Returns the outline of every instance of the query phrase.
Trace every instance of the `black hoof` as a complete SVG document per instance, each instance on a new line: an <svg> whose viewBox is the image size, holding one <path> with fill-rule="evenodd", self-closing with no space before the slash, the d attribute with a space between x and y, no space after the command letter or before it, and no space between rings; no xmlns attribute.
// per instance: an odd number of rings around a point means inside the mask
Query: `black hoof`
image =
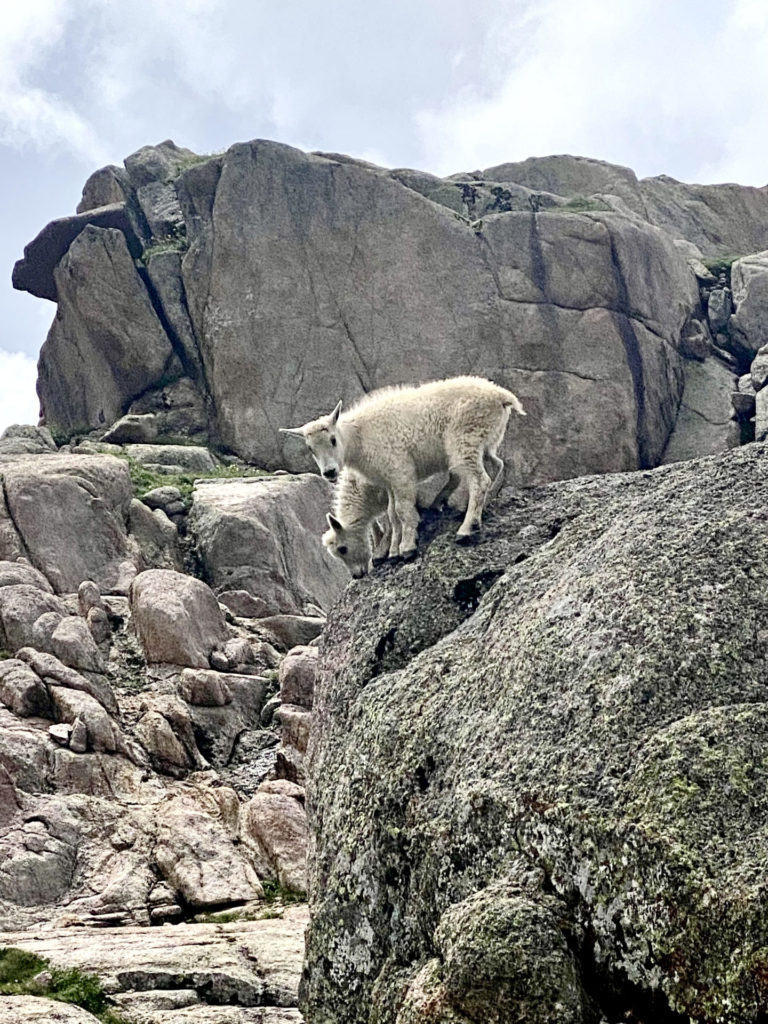
<svg viewBox="0 0 768 1024"><path fill-rule="evenodd" d="M415 559L417 554L417 550L418 549L414 548L401 553L401 557L403 561L411 561Z"/></svg>
<svg viewBox="0 0 768 1024"><path fill-rule="evenodd" d="M388 556L377 556L372 558L372 563L374 567L378 567L386 562Z"/></svg>
<svg viewBox="0 0 768 1024"><path fill-rule="evenodd" d="M478 538L478 532L473 532L475 533L463 535L457 534L454 541L459 545L464 546L469 546L475 544Z"/></svg>

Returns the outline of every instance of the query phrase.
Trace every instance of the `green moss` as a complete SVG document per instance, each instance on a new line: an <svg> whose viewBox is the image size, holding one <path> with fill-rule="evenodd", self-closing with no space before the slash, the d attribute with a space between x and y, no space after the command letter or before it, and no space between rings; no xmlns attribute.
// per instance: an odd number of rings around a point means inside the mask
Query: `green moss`
<svg viewBox="0 0 768 1024"><path fill-rule="evenodd" d="M732 264L737 260L743 257L739 255L727 255L725 256L703 260L703 262L707 269L717 277L720 273L725 272L729 280Z"/></svg>
<svg viewBox="0 0 768 1024"><path fill-rule="evenodd" d="M128 463L135 496L141 499L149 491L161 486L174 486L180 491L183 502L188 509L191 505L195 481L203 479L234 479L242 477L269 476L269 472L254 467L238 465L219 467L204 474L197 472L186 472L178 474L162 474L150 469L130 456L121 455Z"/></svg>
<svg viewBox="0 0 768 1024"><path fill-rule="evenodd" d="M105 1024L124 1024L124 1020L109 1007L107 997L98 978L75 969L62 969L51 967L49 961L33 953L13 947L2 947L0 951L0 995L31 995L77 1005L91 1013ZM46 972L49 977L39 983L34 980L42 972Z"/></svg>
<svg viewBox="0 0 768 1024"><path fill-rule="evenodd" d="M606 203L600 200L591 199L581 196L575 196L558 209L568 212L602 211L605 212L611 209Z"/></svg>
<svg viewBox="0 0 768 1024"><path fill-rule="evenodd" d="M284 887L277 882L269 880L262 880L262 886L264 893L264 902L268 904L281 903L284 905L289 905L306 903L307 899L306 893Z"/></svg>

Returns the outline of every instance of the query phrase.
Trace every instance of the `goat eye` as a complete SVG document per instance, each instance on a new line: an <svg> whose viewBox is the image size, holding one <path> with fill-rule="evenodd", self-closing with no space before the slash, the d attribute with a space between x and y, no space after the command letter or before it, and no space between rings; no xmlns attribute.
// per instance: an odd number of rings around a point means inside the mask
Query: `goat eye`
<svg viewBox="0 0 768 1024"><path fill-rule="evenodd" d="M337 442L335 436L330 437L330 442L333 447L336 447Z"/></svg>
<svg viewBox="0 0 768 1024"><path fill-rule="evenodd" d="M346 555L348 550L347 546L346 545L342 545L337 548L339 555Z"/></svg>

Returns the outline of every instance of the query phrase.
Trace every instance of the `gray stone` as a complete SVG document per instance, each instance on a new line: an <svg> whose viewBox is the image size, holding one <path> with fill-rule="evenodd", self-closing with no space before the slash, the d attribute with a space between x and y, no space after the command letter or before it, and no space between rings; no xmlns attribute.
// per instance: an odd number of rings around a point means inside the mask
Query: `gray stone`
<svg viewBox="0 0 768 1024"><path fill-rule="evenodd" d="M86 226L62 258L55 271L58 306L56 316L40 354L38 388L46 422L69 431L103 427L121 418L134 398L162 377L182 374L168 338L160 322L120 231ZM91 287L94 280L99 282L99 288Z"/></svg>
<svg viewBox="0 0 768 1024"><path fill-rule="evenodd" d="M168 663L195 668L208 668L210 654L216 645L228 639L228 632L217 601L209 587L201 581L174 571L154 569L138 574L131 589L131 605L133 620L148 663Z"/></svg>
<svg viewBox="0 0 768 1024"><path fill-rule="evenodd" d="M51 455L20 459L2 466L6 504L16 532L35 566L43 571L57 593L74 593L83 580L93 580L105 592L116 593L124 576L123 564L129 558L126 516L132 492L129 470L124 460L102 455Z"/></svg>
<svg viewBox="0 0 768 1024"><path fill-rule="evenodd" d="M187 668L182 671L178 688L179 696L187 703L200 706L220 707L232 703L232 695L226 683L226 675L213 671Z"/></svg>
<svg viewBox="0 0 768 1024"><path fill-rule="evenodd" d="M89 694L81 691L50 685L49 692L58 721L73 725L69 748L82 752L87 749L107 753L124 752L126 748L120 729L98 701ZM84 746L81 738L85 739Z"/></svg>
<svg viewBox="0 0 768 1024"><path fill-rule="evenodd" d="M762 920L763 894L747 880L760 876L763 850L754 840L768 819L768 799L752 769L768 747L764 709L768 595L762 585L768 558L766 445L757 444L642 474L583 478L500 498L481 544L457 553L446 521L423 533L418 561L350 585L328 619L319 668L308 802L315 837L309 885L313 898L301 1005L306 1017L344 1024L370 1019L428 1021L427 1006L398 1018L405 997L430 959L440 1020L593 1020L586 999L619 979L617 1018L626 1006L653 1006L650 1016L754 1022L762 1000L753 973L764 943L762 932L744 936L744 919Z"/></svg>
<svg viewBox="0 0 768 1024"><path fill-rule="evenodd" d="M98 1018L86 1010L77 1005L52 1001L51 999L37 996L26 995L0 996L0 1024L51 1024L54 1020L58 1024L98 1024Z"/></svg>
<svg viewBox="0 0 768 1024"><path fill-rule="evenodd" d="M312 713L304 707L281 703L274 716L281 723L281 738L283 746L292 747L301 754L306 754L312 721Z"/></svg>
<svg viewBox="0 0 768 1024"><path fill-rule="evenodd" d="M754 263L743 265L736 270L736 278L739 289L739 299L736 311L729 321L729 329L734 345L738 346L737 354L746 359L752 358L764 345L768 344L768 261L762 253Z"/></svg>
<svg viewBox="0 0 768 1024"><path fill-rule="evenodd" d="M111 625L107 613L103 608L93 607L88 611L86 619L87 625L96 644L100 646L109 643L112 633Z"/></svg>
<svg viewBox="0 0 768 1024"><path fill-rule="evenodd" d="M170 238L174 239L184 232L183 218L175 188L170 184L160 181L152 181L137 188L136 196L152 236L159 240Z"/></svg>
<svg viewBox="0 0 768 1024"><path fill-rule="evenodd" d="M705 322L694 319L687 325L681 336L680 351L685 357L702 361L713 353L713 344L709 329Z"/></svg>
<svg viewBox="0 0 768 1024"><path fill-rule="evenodd" d="M235 616L247 618L260 618L275 612L275 608L270 609L269 605L261 598L252 596L247 590L227 590L218 594L218 599L220 603L225 605Z"/></svg>
<svg viewBox="0 0 768 1024"><path fill-rule="evenodd" d="M81 616L86 617L92 609L102 609L104 606L101 596L100 590L97 584L91 580L85 580L78 586L78 609Z"/></svg>
<svg viewBox="0 0 768 1024"><path fill-rule="evenodd" d="M768 438L768 389L764 388L756 395L755 422L755 441L762 441Z"/></svg>
<svg viewBox="0 0 768 1024"><path fill-rule="evenodd" d="M153 146L144 146L124 159L124 165L133 186L137 188L155 181L166 182L175 179L183 167L189 163L200 159L191 150L178 146L170 139Z"/></svg>
<svg viewBox="0 0 768 1024"><path fill-rule="evenodd" d="M54 613L61 617L67 615L67 609L61 599L50 593L28 584L16 584L0 588L0 645L13 654L35 640L35 622L46 613Z"/></svg>
<svg viewBox="0 0 768 1024"><path fill-rule="evenodd" d="M283 703L299 706L308 709L312 709L314 698L314 691L318 652L317 648L302 646L291 649L282 662L279 669L280 697Z"/></svg>
<svg viewBox="0 0 768 1024"><path fill-rule="evenodd" d="M156 416L151 413L141 415L133 414L126 415L117 420L113 425L102 437L103 442L121 445L132 443L142 443L153 444L158 438L158 425Z"/></svg>
<svg viewBox="0 0 768 1024"><path fill-rule="evenodd" d="M90 230L115 232L121 234L135 256L141 252L141 244L136 235L125 203L118 202L89 211L51 221L24 249L24 258L16 263L13 270L13 287L43 298L58 302L62 296L61 292L62 280L57 277L56 271L83 232Z"/></svg>
<svg viewBox="0 0 768 1024"><path fill-rule="evenodd" d="M199 446L187 445L144 445L132 444L126 446L126 453L140 463L147 466L160 466L173 467L176 472L189 472L204 475L213 471L217 467L217 462L211 452L207 449Z"/></svg>
<svg viewBox="0 0 768 1024"><path fill-rule="evenodd" d="M83 189L81 199L75 211L79 214L104 206L124 202L130 197L132 190L125 171L113 165L109 165L98 170L89 177Z"/></svg>
<svg viewBox="0 0 768 1024"><path fill-rule="evenodd" d="M170 569L178 571L183 570L183 557L179 543L178 531L164 510L159 508L151 511L143 501L135 499L131 501L129 512L131 535L136 541L141 551L143 567L147 568Z"/></svg>
<svg viewBox="0 0 768 1024"><path fill-rule="evenodd" d="M756 397L754 392L748 393L741 391L737 391L731 393L731 402L736 416L738 420L749 420L754 416L756 405Z"/></svg>
<svg viewBox="0 0 768 1024"><path fill-rule="evenodd" d="M23 661L16 659L0 660L0 701L16 715L20 717L38 717L53 719L52 708L48 692L38 675L34 672Z"/></svg>
<svg viewBox="0 0 768 1024"><path fill-rule="evenodd" d="M83 718L77 715L72 723L69 746L73 753L84 754L88 748L88 726ZM108 726L102 718L101 722L94 721L95 731L101 743L105 738L109 744L114 743L114 737ZM99 729L100 724L102 726L107 725L107 729Z"/></svg>
<svg viewBox="0 0 768 1024"><path fill-rule="evenodd" d="M62 663L57 657L50 653L41 652L25 647L16 652L18 659L28 665L37 675L48 683L82 692L89 695L99 703L113 716L119 713L118 705L113 691L109 683L103 678L94 673L83 675L74 669Z"/></svg>
<svg viewBox="0 0 768 1024"><path fill-rule="evenodd" d="M190 379L177 382L177 384L159 389L154 395L148 395L138 401L147 404L154 399L158 406L151 410L159 413L164 433L193 435L207 429L207 417L202 395L192 383L205 388L205 378L201 356L189 315L185 290L181 272L182 252L165 250L150 254L147 264L147 275L164 316L185 371Z"/></svg>
<svg viewBox="0 0 768 1024"><path fill-rule="evenodd" d="M731 264L731 286L733 294L733 300L738 310L748 294L750 282L753 277L768 273L768 251L754 253L736 260Z"/></svg>
<svg viewBox="0 0 768 1024"><path fill-rule="evenodd" d="M318 539L326 527L325 516L330 507L332 490L328 482L313 473L299 476L251 477L198 483L195 488L188 526L195 539L206 576L216 590L244 589L276 611L299 612L308 600L326 608L333 602L349 577L339 561L327 557Z"/></svg>
<svg viewBox="0 0 768 1024"><path fill-rule="evenodd" d="M730 289L726 288L714 288L709 295L707 310L710 328L714 333L721 331L727 326L732 312L732 302Z"/></svg>
<svg viewBox="0 0 768 1024"><path fill-rule="evenodd" d="M181 493L177 487L169 485L165 485L150 490L145 493L141 499L151 510L160 509L166 510L168 506L181 500Z"/></svg>
<svg viewBox="0 0 768 1024"><path fill-rule="evenodd" d="M768 343L759 349L750 367L750 375L753 388L756 392L762 389L768 382Z"/></svg>
<svg viewBox="0 0 768 1024"><path fill-rule="evenodd" d="M0 455L17 454L43 454L57 451L56 445L49 430L43 426L20 425L16 424L6 428L0 437Z"/></svg>
<svg viewBox="0 0 768 1024"><path fill-rule="evenodd" d="M260 626L269 631L283 649L289 650L297 646L306 645L319 636L323 630L326 622L324 617L294 615L285 614L266 617L260 620Z"/></svg>
<svg viewBox="0 0 768 1024"><path fill-rule="evenodd" d="M38 570L26 562L16 561L0 561L0 587L24 584L29 585L51 594L52 588L46 577Z"/></svg>
<svg viewBox="0 0 768 1024"><path fill-rule="evenodd" d="M67 723L59 723L49 727L48 732L51 737L58 743L64 746L68 746L73 727Z"/></svg>
<svg viewBox="0 0 768 1024"><path fill-rule="evenodd" d="M256 845L262 858L266 861L280 885L292 890L303 892L307 889L306 866L307 848L309 837L306 812L304 807L305 797L303 788L284 780L275 780L263 783L243 810L243 824L246 840Z"/></svg>
<svg viewBox="0 0 768 1024"><path fill-rule="evenodd" d="M260 726L262 709L267 691L267 681L264 677L234 673L199 673L203 677L220 676L218 684L231 698L224 706L204 706L198 703L189 705L189 711L194 727L198 747L207 760L216 768L224 767L230 762L237 739L246 730Z"/></svg>

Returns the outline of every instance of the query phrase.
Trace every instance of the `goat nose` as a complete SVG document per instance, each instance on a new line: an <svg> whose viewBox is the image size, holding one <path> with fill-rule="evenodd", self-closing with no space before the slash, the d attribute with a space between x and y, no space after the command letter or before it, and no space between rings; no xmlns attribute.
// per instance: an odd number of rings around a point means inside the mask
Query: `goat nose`
<svg viewBox="0 0 768 1024"><path fill-rule="evenodd" d="M337 469L328 469L323 472L323 476L330 481L335 480L337 475Z"/></svg>

